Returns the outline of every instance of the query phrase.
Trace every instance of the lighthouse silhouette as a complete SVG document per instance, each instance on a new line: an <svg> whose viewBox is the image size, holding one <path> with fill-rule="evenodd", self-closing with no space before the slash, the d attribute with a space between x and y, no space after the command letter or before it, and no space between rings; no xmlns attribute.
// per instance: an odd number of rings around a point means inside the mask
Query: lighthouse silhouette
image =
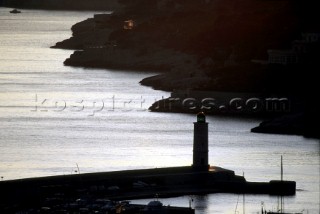
<svg viewBox="0 0 320 214"><path fill-rule="evenodd" d="M201 112L197 114L197 122L194 123L194 132L193 153L193 163L192 167L196 170L207 171L209 168L208 151L209 153L208 146L208 123L206 122L206 118L205 113Z"/></svg>

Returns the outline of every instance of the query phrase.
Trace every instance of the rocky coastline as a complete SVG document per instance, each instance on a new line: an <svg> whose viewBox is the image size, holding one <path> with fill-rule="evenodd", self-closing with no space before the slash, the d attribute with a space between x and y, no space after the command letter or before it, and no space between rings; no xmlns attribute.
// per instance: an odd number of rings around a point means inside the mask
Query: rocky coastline
<svg viewBox="0 0 320 214"><path fill-rule="evenodd" d="M276 118L271 122L265 122L251 131L264 133L305 134L305 124L312 123L313 118L305 114L305 109L311 106L303 96L314 90L309 82L313 80L314 61L309 59L318 57L313 50L298 64L286 65L268 64L268 50L272 48L286 48L291 46L291 42L300 37L304 31L308 31L318 25L309 18L306 11L310 13L314 12L311 7L301 7L301 4L294 1L266 2L243 0L235 12L235 8L228 8L224 2L206 1L178 3L172 0L161 0L150 2L140 0L130 1L119 1L122 5L120 9L108 14L97 14L92 18L76 24L72 28L73 36L65 41L59 42L51 48L63 48L76 50L64 63L65 65L86 67L146 71L158 71L158 75L143 79L140 83L158 90L173 91L192 91L240 93L260 94L261 97L251 97L260 99L271 95L275 98L288 97L293 98L290 112L277 112L273 114L248 114L252 117L261 117ZM162 100L150 107L151 111L194 113L177 108L173 109L155 108L169 99L184 98L171 96L170 98ZM235 112L223 111L223 115L240 116L248 116L247 112ZM310 84L308 88L298 88L297 84ZM303 27L306 23L310 26L307 30ZM233 30L239 31L237 35L232 34ZM318 50L318 43L312 47ZM301 79L301 73L306 77ZM252 11L248 13L248 6ZM268 32L277 32L272 35ZM252 21L258 19L262 22ZM287 30L282 30L285 25Z"/></svg>

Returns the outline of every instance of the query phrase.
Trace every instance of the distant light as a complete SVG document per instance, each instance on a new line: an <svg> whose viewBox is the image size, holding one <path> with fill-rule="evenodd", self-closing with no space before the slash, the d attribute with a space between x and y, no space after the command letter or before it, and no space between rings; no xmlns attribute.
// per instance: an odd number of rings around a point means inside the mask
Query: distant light
<svg viewBox="0 0 320 214"><path fill-rule="evenodd" d="M124 21L124 29L126 30L130 30L134 28L134 21L132 20L126 20L128 21Z"/></svg>

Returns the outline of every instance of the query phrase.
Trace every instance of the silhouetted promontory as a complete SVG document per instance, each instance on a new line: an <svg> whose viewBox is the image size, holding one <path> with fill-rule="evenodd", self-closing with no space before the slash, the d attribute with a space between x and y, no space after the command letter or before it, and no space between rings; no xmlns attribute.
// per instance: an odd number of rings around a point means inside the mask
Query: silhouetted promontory
<svg viewBox="0 0 320 214"><path fill-rule="evenodd" d="M72 27L73 37L62 42L57 43L56 48L79 49L65 61L65 65L88 67L157 71L162 74L142 80L141 84L161 90L172 91L204 91L254 93L258 93L265 97L269 96L293 98L292 110L284 115L296 115L302 113L305 123L310 125L319 113L315 110L313 116L307 115L305 109L314 108L314 102L306 98L316 91L315 72L319 67L319 53L320 29L318 8L316 4L311 2L306 3L296 0L266 1L248 0L216 1L209 0L201 1L186 0L182 1L166 0L149 1L145 0L118 0L122 7L111 14L99 14ZM157 110L169 111L161 108ZM293 129L290 133L296 133Z"/></svg>

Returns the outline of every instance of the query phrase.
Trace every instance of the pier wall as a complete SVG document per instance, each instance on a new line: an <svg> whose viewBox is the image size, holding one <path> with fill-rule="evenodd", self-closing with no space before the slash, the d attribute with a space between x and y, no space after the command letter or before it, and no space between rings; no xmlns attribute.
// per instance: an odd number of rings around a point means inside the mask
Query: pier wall
<svg viewBox="0 0 320 214"><path fill-rule="evenodd" d="M24 203L31 204L36 203L40 203L43 198L58 194L71 198L80 198L85 195L95 197L102 196L114 200L123 200L141 198L151 198L156 195L159 197L169 197L196 194L223 193L241 193L295 195L295 182L280 181L260 182L247 182L244 177L235 175L233 171L217 167L211 167L209 171L196 171L191 167L174 167L172 168L166 168L139 170L133 170L113 172L69 175L6 181L0 181L0 187L1 193L0 198L1 204Z"/></svg>

